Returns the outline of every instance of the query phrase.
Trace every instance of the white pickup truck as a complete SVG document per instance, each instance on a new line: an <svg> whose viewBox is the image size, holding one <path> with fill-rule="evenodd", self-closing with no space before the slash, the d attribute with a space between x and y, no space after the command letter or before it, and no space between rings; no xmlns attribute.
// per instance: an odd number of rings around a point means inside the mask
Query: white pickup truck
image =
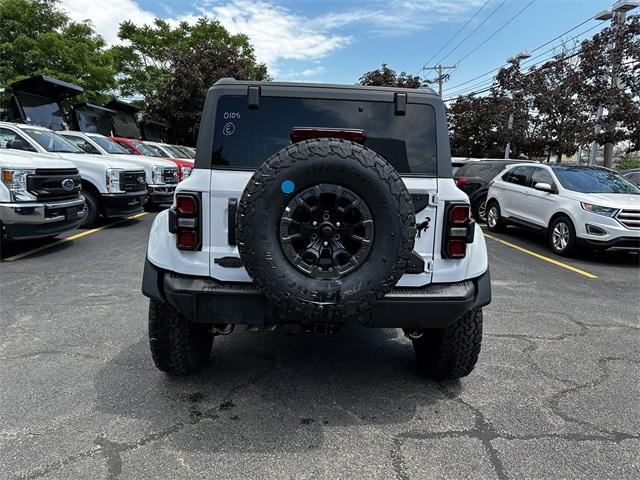
<svg viewBox="0 0 640 480"><path fill-rule="evenodd" d="M23 151L54 154L61 159L69 161L79 170L82 182L82 194L86 201L86 213L81 220L81 226L91 226L101 215L108 218L128 216L142 211L147 193L147 186L145 170L135 163L127 162L111 156L89 155L59 135L48 129L36 126L4 122L0 122L0 149L22 150Z"/></svg>
<svg viewBox="0 0 640 480"><path fill-rule="evenodd" d="M91 154L116 156L121 159L144 168L146 174L148 194L148 202L152 205L171 205L176 186L183 172L179 172L176 162L164 159L131 154L117 143L109 138L97 133L86 133L74 131L61 131L57 133L84 151Z"/></svg>
<svg viewBox="0 0 640 480"><path fill-rule="evenodd" d="M54 236L77 228L84 211L84 200L80 193L81 179L77 169L71 162L61 160L53 155L11 150L0 150L0 259L5 242Z"/></svg>

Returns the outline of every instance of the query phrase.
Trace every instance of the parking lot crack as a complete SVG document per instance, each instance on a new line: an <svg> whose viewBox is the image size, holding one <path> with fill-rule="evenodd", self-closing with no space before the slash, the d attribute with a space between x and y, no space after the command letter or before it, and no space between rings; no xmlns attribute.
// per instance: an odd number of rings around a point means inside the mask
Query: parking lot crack
<svg viewBox="0 0 640 480"><path fill-rule="evenodd" d="M566 397L581 390L588 388L594 388L610 379L610 374L607 370L608 364L614 362L624 362L636 364L640 363L619 357L604 357L597 360L598 365L601 369L601 373L597 378L585 383L574 385L569 388L564 389L551 396L547 401L549 407L552 412L567 423L574 423L601 433L602 434L617 442L629 439L640 438L640 436L636 436L612 430L605 429L585 420L578 419L562 412L560 402Z"/></svg>
<svg viewBox="0 0 640 480"><path fill-rule="evenodd" d="M205 420L214 420L218 418L218 408L213 408L204 412L200 416L189 415L189 420L174 424L158 432L153 433L142 438L135 442L121 443L112 441L100 435L95 441L96 448L70 456L58 461L38 467L29 472L17 476L18 479L32 480L41 477L75 462L101 454L105 457L107 462L108 478L113 479L117 478L122 471L123 464L121 459L121 455L126 452L134 450L150 443L162 440L173 434L180 432L184 429L197 424Z"/></svg>
<svg viewBox="0 0 640 480"><path fill-rule="evenodd" d="M392 440L392 446L390 450L390 455L393 469L395 474L396 480L409 480L409 476L402 452L401 448L402 446L402 439L397 437Z"/></svg>

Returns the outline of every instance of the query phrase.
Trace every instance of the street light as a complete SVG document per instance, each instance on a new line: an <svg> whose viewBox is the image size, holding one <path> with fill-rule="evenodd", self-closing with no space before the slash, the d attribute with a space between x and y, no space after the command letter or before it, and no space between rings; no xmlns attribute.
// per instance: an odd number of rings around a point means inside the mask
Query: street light
<svg viewBox="0 0 640 480"><path fill-rule="evenodd" d="M639 6L640 6L640 2L633 0L621 0L615 4L611 9L613 12L620 13L625 13Z"/></svg>
<svg viewBox="0 0 640 480"><path fill-rule="evenodd" d="M511 63L514 64L524 59L529 58L531 57L531 53L527 50L523 50L515 55L508 58L506 59L507 63Z"/></svg>

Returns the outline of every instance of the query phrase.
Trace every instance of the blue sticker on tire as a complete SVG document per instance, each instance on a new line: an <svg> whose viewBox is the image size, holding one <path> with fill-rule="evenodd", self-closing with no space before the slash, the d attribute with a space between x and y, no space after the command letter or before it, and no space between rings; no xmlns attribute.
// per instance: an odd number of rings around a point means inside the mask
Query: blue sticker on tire
<svg viewBox="0 0 640 480"><path fill-rule="evenodd" d="M284 180L281 184L281 189L284 194L291 194L295 189L295 185L293 181L289 180Z"/></svg>

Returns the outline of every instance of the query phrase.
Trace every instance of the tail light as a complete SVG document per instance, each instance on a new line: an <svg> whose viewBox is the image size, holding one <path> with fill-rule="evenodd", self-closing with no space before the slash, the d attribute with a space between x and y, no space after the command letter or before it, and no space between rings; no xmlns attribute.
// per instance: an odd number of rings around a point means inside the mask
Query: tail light
<svg viewBox="0 0 640 480"><path fill-rule="evenodd" d="M469 183L470 183L471 180L468 178L462 177L458 177L460 178L455 178L454 181L457 187L460 187Z"/></svg>
<svg viewBox="0 0 640 480"><path fill-rule="evenodd" d="M176 247L181 250L188 250L192 251L201 249L200 201L200 197L197 193L179 192L176 193L175 206L169 209L169 231L176 235Z"/></svg>
<svg viewBox="0 0 640 480"><path fill-rule="evenodd" d="M466 257L467 244L473 242L475 230L475 222L471 217L470 205L466 204L451 203L447 205L445 209L445 229L443 235L443 258L460 259Z"/></svg>
<svg viewBox="0 0 640 480"><path fill-rule="evenodd" d="M298 127L294 127L290 133L290 138L293 144L303 140L318 138L338 138L352 141L358 143L363 143L365 139L365 134L363 130L355 129L320 128Z"/></svg>

